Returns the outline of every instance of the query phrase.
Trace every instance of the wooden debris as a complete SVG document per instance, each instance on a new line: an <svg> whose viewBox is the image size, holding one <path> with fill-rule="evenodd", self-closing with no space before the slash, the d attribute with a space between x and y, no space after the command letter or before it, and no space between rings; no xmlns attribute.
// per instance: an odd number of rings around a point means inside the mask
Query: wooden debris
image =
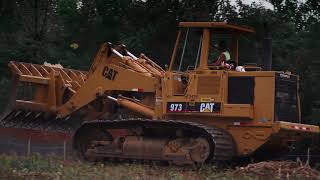
<svg viewBox="0 0 320 180"><path fill-rule="evenodd" d="M311 168L308 164L305 164L300 161L295 162L293 161L269 161L265 162L262 162L250 164L245 167L241 167L236 169L233 174L235 177L240 176L244 176L259 177L259 179L286 179L299 178L315 180L320 180L320 172L316 170Z"/></svg>

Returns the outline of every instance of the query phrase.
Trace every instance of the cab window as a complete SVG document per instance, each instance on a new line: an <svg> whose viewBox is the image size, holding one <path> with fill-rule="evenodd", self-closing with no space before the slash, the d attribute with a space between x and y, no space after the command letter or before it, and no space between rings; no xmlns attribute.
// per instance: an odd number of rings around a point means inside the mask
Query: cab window
<svg viewBox="0 0 320 180"><path fill-rule="evenodd" d="M193 28L186 28L181 30L181 35L179 40L176 54L174 62L172 69L174 71L183 72L193 70L199 65L200 54L201 50L202 37L202 33L201 29Z"/></svg>

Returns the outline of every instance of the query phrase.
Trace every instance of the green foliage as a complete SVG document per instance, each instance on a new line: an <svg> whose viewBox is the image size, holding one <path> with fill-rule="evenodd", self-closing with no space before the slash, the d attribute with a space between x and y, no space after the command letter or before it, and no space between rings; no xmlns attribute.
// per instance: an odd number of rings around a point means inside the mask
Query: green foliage
<svg viewBox="0 0 320 180"><path fill-rule="evenodd" d="M10 83L8 79L4 78L1 78L0 81L0 95L1 93L0 100L0 109L6 110L5 109L5 108L7 105L9 99L9 95L10 91L8 87L10 87Z"/></svg>
<svg viewBox="0 0 320 180"><path fill-rule="evenodd" d="M172 0L168 1L148 0L121 0L117 1L111 0L37 0L33 1L27 0L12 1L8 0L1 0L0 5L0 67L1 79L8 79L9 75L7 64L9 60L15 60L42 64L45 61L53 63L61 63L66 67L87 70L95 54L101 43L108 41L115 44L122 43L127 45L131 52L137 55L142 52L161 65L168 64L172 51L177 30L176 26L179 21L226 21L236 24L253 26L257 32L254 37L240 37L240 62L256 62L261 65L262 49L262 42L264 35L264 23L269 24L273 38L273 69L278 70L289 70L301 76L301 97L304 119L310 119L312 113L320 107L320 96L318 92L320 87L316 81L320 78L319 57L318 50L320 46L319 40L320 4L319 0L308 0L304 1L292 0L267 0L273 5L274 10L267 9L261 5L254 3L248 5L239 0L233 6L230 1L216 0L194 0L184 1ZM75 43L78 48L73 48ZM32 7L29 2L33 3Z"/></svg>
<svg viewBox="0 0 320 180"><path fill-rule="evenodd" d="M57 3L57 9L56 11L57 13L64 22L66 24L71 24L78 18L80 14L78 10L80 5L79 4L79 0L58 0Z"/></svg>

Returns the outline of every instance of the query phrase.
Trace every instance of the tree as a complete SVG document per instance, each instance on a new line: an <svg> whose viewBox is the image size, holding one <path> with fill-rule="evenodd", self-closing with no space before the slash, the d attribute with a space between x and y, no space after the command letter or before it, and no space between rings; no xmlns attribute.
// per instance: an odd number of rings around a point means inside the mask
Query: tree
<svg viewBox="0 0 320 180"><path fill-rule="evenodd" d="M48 27L49 22L52 15L53 14L54 6L53 0L17 0L16 3L16 10L20 20L20 23L24 29L24 32L32 36L33 39L36 40L40 41L44 38L46 33L47 33Z"/></svg>

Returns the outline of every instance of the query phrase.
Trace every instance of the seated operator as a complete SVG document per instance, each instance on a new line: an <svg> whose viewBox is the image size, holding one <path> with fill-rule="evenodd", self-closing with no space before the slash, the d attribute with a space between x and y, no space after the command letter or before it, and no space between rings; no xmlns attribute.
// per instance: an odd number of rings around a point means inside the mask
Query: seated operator
<svg viewBox="0 0 320 180"><path fill-rule="evenodd" d="M230 53L228 51L226 47L226 43L224 41L220 41L218 45L213 47L218 50L220 54L219 55L216 61L214 62L210 62L210 59L208 65L211 66L221 66L225 67L229 69L234 68L230 66L235 66L231 64L233 63L228 63L231 59Z"/></svg>

